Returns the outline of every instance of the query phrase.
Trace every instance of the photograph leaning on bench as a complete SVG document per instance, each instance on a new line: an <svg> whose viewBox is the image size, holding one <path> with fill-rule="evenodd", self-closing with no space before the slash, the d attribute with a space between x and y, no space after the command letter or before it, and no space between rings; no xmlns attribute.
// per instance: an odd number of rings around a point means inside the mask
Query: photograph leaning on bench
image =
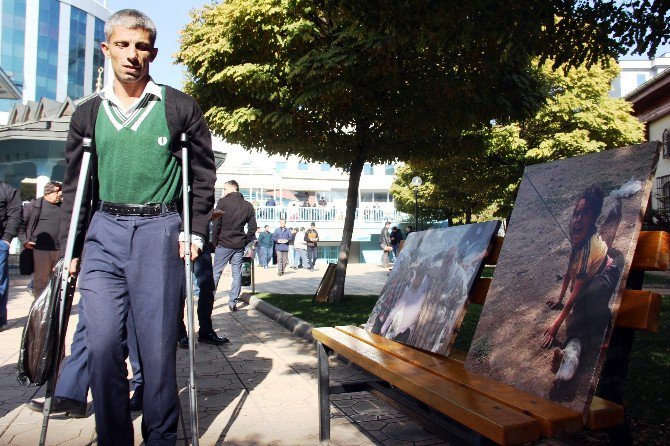
<svg viewBox="0 0 670 446"><path fill-rule="evenodd" d="M634 331L657 332L661 301L660 294L641 290L643 272L668 270L670 255L670 236L664 232L640 232L641 219L649 197L656 145L652 143L536 166L531 170L532 184L526 172L505 239L496 237L483 263L498 266L492 279L478 277L469 289L469 302L485 305L469 353L452 349L447 356L408 345L409 335L391 340L357 326L317 328L312 331L319 354L320 438L324 440L330 437L330 394L349 390L346 385L332 386L328 379L328 351L332 351L376 376L381 381L446 419L469 441L478 442L487 439L500 444L517 444L582 431L607 429L611 438L625 439L629 436L622 403ZM530 232L531 218L544 227L542 233ZM595 312L592 307L604 301L606 311ZM596 289L588 283L606 283ZM503 294L516 286L516 293ZM495 369L498 362L507 368Z"/></svg>

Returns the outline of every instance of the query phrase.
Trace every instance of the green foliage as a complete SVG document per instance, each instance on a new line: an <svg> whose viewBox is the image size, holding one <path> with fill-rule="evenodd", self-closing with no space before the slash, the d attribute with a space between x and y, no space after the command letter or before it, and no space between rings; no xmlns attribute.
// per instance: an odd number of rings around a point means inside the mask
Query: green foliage
<svg viewBox="0 0 670 446"><path fill-rule="evenodd" d="M524 119L537 111L546 96L538 69L531 62L536 58L549 59L565 67L588 64L623 53L623 48L611 35L627 28L622 18L621 30L612 30L612 19L617 14L625 18L625 11L613 4L606 7L585 2L522 0L503 2L491 0L454 1L404 0L381 2L374 0L226 0L192 12L191 21L183 30L177 60L189 70L186 90L198 100L214 133L249 150L263 150L270 154L297 155L308 161L326 162L351 172L341 250L333 295L342 298L359 181L363 162L379 163L441 157L455 153L470 157L461 135L494 121L502 125Z"/></svg>
<svg viewBox="0 0 670 446"><path fill-rule="evenodd" d="M495 125L480 132L481 149L447 157L435 162L427 160L414 161L399 169L391 190L400 210L412 213L413 205L408 179L417 173L427 180L420 190L422 211L440 218L461 217L467 222L471 216L482 212L494 204L498 216L509 216L520 180L525 166L637 143L644 138L644 126L632 116L630 104L622 100L609 97L610 82L618 75L618 67L613 61L609 64L575 68L567 72L552 70L550 64L541 64L539 68L549 88L550 96L545 104L533 117L507 125Z"/></svg>

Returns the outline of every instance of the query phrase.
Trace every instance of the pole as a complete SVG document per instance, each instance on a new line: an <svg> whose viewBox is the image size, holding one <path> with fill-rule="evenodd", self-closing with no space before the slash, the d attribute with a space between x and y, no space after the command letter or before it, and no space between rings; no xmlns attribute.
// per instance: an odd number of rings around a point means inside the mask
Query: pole
<svg viewBox="0 0 670 446"><path fill-rule="evenodd" d="M55 388L57 379L64 332L67 327L69 290L70 282L70 264L72 260L78 222L89 170L92 142L90 138L84 138L82 142L83 153L78 181L69 228L68 235L61 272L61 290L59 300L59 314L58 329L54 343L53 369L47 383L46 396L43 408L43 419L39 444L41 446L45 445L49 419L51 413Z"/></svg>
<svg viewBox="0 0 670 446"><path fill-rule="evenodd" d="M183 228L185 237L184 250L185 277L189 349L189 366L190 371L188 384L191 428L191 437L193 446L199 446L199 435L197 405L197 392L195 378L195 341L194 318L193 289L191 249L191 226L190 203L189 170L189 139L187 133L182 133L180 138L182 161L182 187L183 209Z"/></svg>
<svg viewBox="0 0 670 446"><path fill-rule="evenodd" d="M418 231L419 231L418 220L418 187L415 187L414 189L415 209L415 230Z"/></svg>

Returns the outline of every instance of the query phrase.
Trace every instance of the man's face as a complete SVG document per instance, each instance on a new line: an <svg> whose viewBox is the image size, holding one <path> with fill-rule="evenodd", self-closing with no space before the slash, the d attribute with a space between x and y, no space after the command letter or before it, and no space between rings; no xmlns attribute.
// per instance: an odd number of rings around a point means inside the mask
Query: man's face
<svg viewBox="0 0 670 446"><path fill-rule="evenodd" d="M269 227L270 226L265 226L265 232L270 232Z"/></svg>
<svg viewBox="0 0 670 446"><path fill-rule="evenodd" d="M53 204L57 204L62 202L62 190L60 189L56 189L56 190L50 193L44 195L44 199L50 203Z"/></svg>
<svg viewBox="0 0 670 446"><path fill-rule="evenodd" d="M285 226L285 222L284 220L280 220L279 225L279 227L283 229Z"/></svg>
<svg viewBox="0 0 670 446"><path fill-rule="evenodd" d="M588 236L590 230L594 222L594 218L592 214L592 210L588 207L586 200L582 198L577 204L573 212L569 230L571 243L575 245L581 242L584 238Z"/></svg>
<svg viewBox="0 0 670 446"><path fill-rule="evenodd" d="M110 37L109 42L103 42L101 46L104 54L111 60L112 68L116 79L122 83L132 84L147 80L149 75L149 65L155 59L158 50L152 46L149 31L137 28L128 28L120 26L115 26Z"/></svg>

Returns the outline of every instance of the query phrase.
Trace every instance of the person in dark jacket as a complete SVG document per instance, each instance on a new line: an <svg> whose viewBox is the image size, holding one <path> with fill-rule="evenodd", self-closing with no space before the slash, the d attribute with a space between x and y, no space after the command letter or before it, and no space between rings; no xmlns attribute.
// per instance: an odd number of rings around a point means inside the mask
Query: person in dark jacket
<svg viewBox="0 0 670 446"><path fill-rule="evenodd" d="M250 202L246 201L239 192L239 185L234 179L224 183L224 196L217 202L216 209L223 211L222 217L214 221L212 232L212 239L216 244L215 257L213 270L214 280L214 289L216 289L225 266L230 262L232 271L232 283L229 295L228 307L235 312L241 288L241 266L245 247L254 240L257 224L255 214L255 210Z"/></svg>
<svg viewBox="0 0 670 446"><path fill-rule="evenodd" d="M404 238L402 231L396 226L393 226L390 235L390 241L394 259L394 263L398 255L400 243Z"/></svg>
<svg viewBox="0 0 670 446"><path fill-rule="evenodd" d="M259 249L259 258L260 266L266 269L269 267L269 264L272 257L272 252L274 244L270 230L269 225L265 225L263 232L259 233L258 237Z"/></svg>
<svg viewBox="0 0 670 446"><path fill-rule="evenodd" d="M0 234L2 234L2 240L0 240L0 331L4 329L8 322L7 309L9 282L9 250L12 239L17 236L21 225L21 214L22 208L20 194L16 189L7 183L0 181Z"/></svg>
<svg viewBox="0 0 670 446"><path fill-rule="evenodd" d="M23 207L23 220L19 234L19 238L25 249L33 250L34 272L34 296L38 297L47 286L53 269L60 258L60 243L59 234L61 217L62 185L58 182L50 182L45 185L43 197L32 200Z"/></svg>
<svg viewBox="0 0 670 446"><path fill-rule="evenodd" d="M134 439L125 362L127 357L125 324L130 310L135 322L144 379L144 408L142 434L146 445L175 445L179 411L176 374L177 329L184 286L184 262L179 258L188 255L195 261L202 249L214 203L215 166L210 133L200 107L193 98L170 87L156 84L149 74L149 67L159 52L155 49L156 27L150 18L137 10L123 9L111 15L106 24L102 50L111 63L114 79L100 93L79 104L71 118L65 149L66 166L63 187L63 218L61 222L61 252L64 252L84 151L84 138L92 138L93 158L78 222L77 235L70 272L76 274L81 251L85 251L78 285L84 304L84 317L88 321L86 343L91 390L94 402L98 445L133 445ZM191 252L186 252L179 204L182 200L181 134L188 135L189 165L188 180L191 193Z"/></svg>
<svg viewBox="0 0 670 446"><path fill-rule="evenodd" d="M289 242L292 237L291 231L285 226L285 220L281 219L279 223L279 227L275 229L271 239L275 242L275 248L277 257L278 275L282 277L288 264L288 260Z"/></svg>
<svg viewBox="0 0 670 446"><path fill-rule="evenodd" d="M317 259L317 246L319 239L319 235L315 228L315 224L316 223L312 222L309 229L306 232L304 240L305 240L307 247L308 265L309 271L314 271L315 263Z"/></svg>

